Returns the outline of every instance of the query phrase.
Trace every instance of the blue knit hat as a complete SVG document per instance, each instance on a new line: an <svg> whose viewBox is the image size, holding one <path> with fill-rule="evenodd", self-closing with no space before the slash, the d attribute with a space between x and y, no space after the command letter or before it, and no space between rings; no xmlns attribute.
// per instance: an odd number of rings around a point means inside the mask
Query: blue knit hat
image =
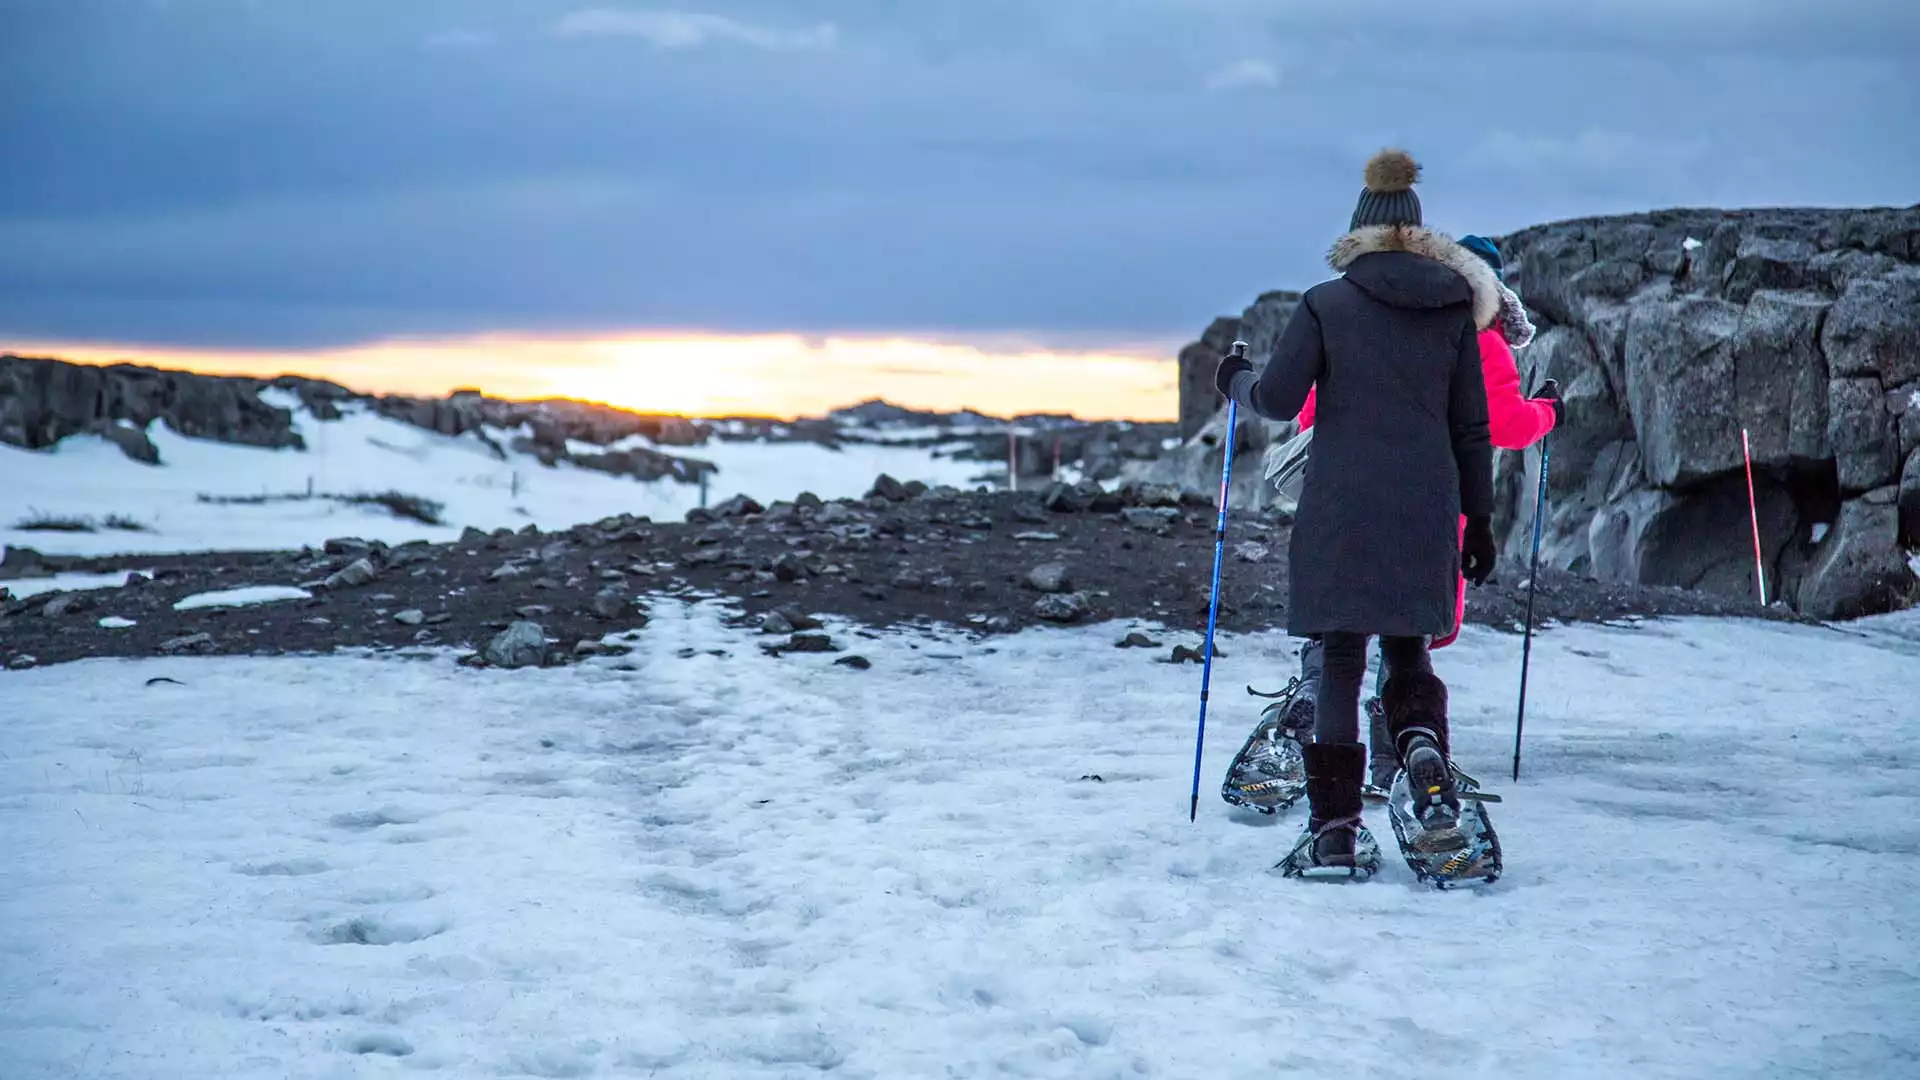
<svg viewBox="0 0 1920 1080"><path fill-rule="evenodd" d="M1459 241L1461 245L1481 258L1492 268L1497 279L1504 281L1503 270L1503 259L1498 247L1492 240L1476 235L1467 235Z"/></svg>

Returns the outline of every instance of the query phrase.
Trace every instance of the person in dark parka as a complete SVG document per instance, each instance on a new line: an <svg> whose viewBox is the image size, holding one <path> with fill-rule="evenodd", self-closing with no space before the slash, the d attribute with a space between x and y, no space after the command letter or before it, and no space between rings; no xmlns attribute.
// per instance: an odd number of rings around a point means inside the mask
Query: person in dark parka
<svg viewBox="0 0 1920 1080"><path fill-rule="evenodd" d="M1357 851L1372 844L1360 821L1366 750L1358 740L1358 709L1369 637L1380 635L1389 673L1382 703L1424 827L1435 833L1449 829L1459 813L1447 755L1446 687L1432 672L1427 643L1453 630L1457 574L1482 584L1492 571L1492 451L1477 335L1500 315L1499 283L1486 263L1462 246L1422 227L1415 162L1403 151L1383 151L1370 160L1349 231L1334 244L1327 260L1342 276L1306 291L1262 373L1242 358L1226 358L1217 373L1218 388L1242 406L1272 420L1294 419L1312 389L1317 397L1316 432L1290 542L1289 633L1322 638L1323 668L1316 703L1315 737L1305 750L1310 821L1301 845L1315 867L1354 867Z"/></svg>

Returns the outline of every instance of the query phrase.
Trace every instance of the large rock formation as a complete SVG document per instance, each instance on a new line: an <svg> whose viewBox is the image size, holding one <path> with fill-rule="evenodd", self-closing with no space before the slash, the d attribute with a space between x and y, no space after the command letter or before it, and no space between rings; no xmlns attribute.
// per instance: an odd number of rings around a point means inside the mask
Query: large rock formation
<svg viewBox="0 0 1920 1080"><path fill-rule="evenodd" d="M1301 296L1298 292L1274 291L1263 294L1238 317L1225 316L1215 319L1198 340L1182 349L1178 357L1179 437L1185 441L1196 437L1225 402L1214 387L1215 369L1237 339L1249 342L1249 354L1257 366L1264 365Z"/></svg>
<svg viewBox="0 0 1920 1080"><path fill-rule="evenodd" d="M1524 379L1560 381L1568 419L1553 436L1543 562L1608 580L1689 587L1744 597L1756 594L1743 445L1750 443L1768 599L1782 598L1810 616L1833 618L1884 610L1903 601L1914 585L1902 549L1920 547L1920 207L1897 210L1680 210L1541 225L1502 239L1510 280L1539 324L1538 338L1518 356ZM1180 354L1182 448L1142 473L1204 491L1218 482L1221 411L1211 372L1235 336L1249 340L1256 363L1263 363L1298 294L1270 293L1239 319L1220 318ZM1539 454L1501 453L1495 467L1505 559L1524 560L1529 551ZM1242 432L1240 450L1259 449L1285 428L1261 422ZM1234 485L1238 504L1258 506L1267 493L1249 478Z"/></svg>
<svg viewBox="0 0 1920 1080"><path fill-rule="evenodd" d="M268 448L305 446L292 428L290 411L263 403L257 394L268 384L259 380L211 376L128 365L93 366L0 354L0 442L32 449L45 448L72 434L99 433L117 443L131 458L156 465L159 457L144 430L157 419L183 435Z"/></svg>
<svg viewBox="0 0 1920 1080"><path fill-rule="evenodd" d="M1565 390L1569 422L1553 436L1543 561L1606 579L1685 586L1738 595L1756 594L1742 445L1751 446L1767 592L1818 618L1840 617L1887 609L1912 585L1901 549L1920 540L1920 212L1907 210L1684 210L1560 223L1528 229L1501 240L1513 284L1541 325L1538 340L1520 356L1523 373L1557 379ZM1508 558L1525 558L1530 540L1536 457L1503 454L1497 467Z"/></svg>

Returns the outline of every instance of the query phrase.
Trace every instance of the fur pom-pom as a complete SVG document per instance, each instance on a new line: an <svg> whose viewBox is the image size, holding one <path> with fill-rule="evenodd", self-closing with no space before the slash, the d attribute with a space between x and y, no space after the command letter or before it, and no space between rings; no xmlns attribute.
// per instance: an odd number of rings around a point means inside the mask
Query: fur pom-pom
<svg viewBox="0 0 1920 1080"><path fill-rule="evenodd" d="M1420 168L1407 151L1395 149L1384 149L1374 155L1367 163L1364 174L1365 187L1370 191L1380 193L1394 193L1410 190L1419 178Z"/></svg>

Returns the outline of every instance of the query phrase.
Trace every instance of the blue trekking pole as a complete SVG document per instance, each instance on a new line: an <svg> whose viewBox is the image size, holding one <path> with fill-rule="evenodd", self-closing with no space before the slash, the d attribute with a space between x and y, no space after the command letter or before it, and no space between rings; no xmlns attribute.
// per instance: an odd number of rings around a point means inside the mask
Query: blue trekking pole
<svg viewBox="0 0 1920 1080"><path fill-rule="evenodd" d="M1544 438L1541 442L1541 460L1533 528L1531 565L1526 610L1525 628L1513 764L1513 781L1518 782L1520 769L1521 749L1533 620L1534 600L1539 564L1545 501L1547 495L1550 440Z"/></svg>
<svg viewBox="0 0 1920 1080"><path fill-rule="evenodd" d="M1197 808L1202 762L1206 716L1218 610L1230 481L1237 430L1237 403L1230 398L1228 404L1224 458L1215 535L1216 540L1203 665L1203 680L1201 688L1190 813L1190 823L1197 820ZM1230 356L1244 359L1248 346L1245 341L1234 341Z"/></svg>

